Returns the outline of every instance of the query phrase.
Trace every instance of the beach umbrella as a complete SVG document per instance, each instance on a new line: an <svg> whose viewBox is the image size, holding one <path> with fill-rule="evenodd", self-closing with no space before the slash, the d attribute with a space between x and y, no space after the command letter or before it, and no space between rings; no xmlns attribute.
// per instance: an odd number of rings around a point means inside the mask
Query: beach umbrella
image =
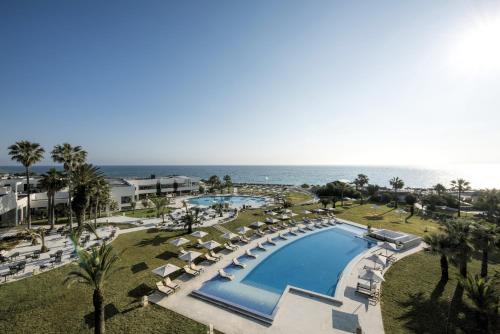
<svg viewBox="0 0 500 334"><path fill-rule="evenodd" d="M282 211L285 213L290 213L293 211L289 209L286 209Z"/></svg>
<svg viewBox="0 0 500 334"><path fill-rule="evenodd" d="M184 261L186 261L190 263L195 259L200 256L201 256L201 253L193 251L188 251L190 252L186 252L180 255L179 258L180 259Z"/></svg>
<svg viewBox="0 0 500 334"><path fill-rule="evenodd" d="M260 228L260 227L266 225L262 222L258 221L250 225L251 227Z"/></svg>
<svg viewBox="0 0 500 334"><path fill-rule="evenodd" d="M308 210L304 210L304 214L307 215L312 213L312 212Z"/></svg>
<svg viewBox="0 0 500 334"><path fill-rule="evenodd" d="M178 270L180 270L180 268L174 265L169 263L169 264L164 265L153 270L151 271L154 273L162 277L165 277L177 271Z"/></svg>
<svg viewBox="0 0 500 334"><path fill-rule="evenodd" d="M388 251L395 251L397 250L397 246L393 243L388 242L386 241L379 247L386 250L386 255L388 255Z"/></svg>
<svg viewBox="0 0 500 334"><path fill-rule="evenodd" d="M209 234L208 233L203 231L196 231L190 234L190 235L197 238L202 238Z"/></svg>
<svg viewBox="0 0 500 334"><path fill-rule="evenodd" d="M272 224L278 222L278 221L279 220L275 219L268 217L267 219L266 217L265 223Z"/></svg>
<svg viewBox="0 0 500 334"><path fill-rule="evenodd" d="M170 241L170 245L171 244L178 247L179 246L183 245L190 242L188 241L190 240L188 240L184 238L180 237L181 238L177 238Z"/></svg>
<svg viewBox="0 0 500 334"><path fill-rule="evenodd" d="M292 212L290 215L292 217L298 216L298 214Z"/></svg>
<svg viewBox="0 0 500 334"><path fill-rule="evenodd" d="M324 210L323 209L319 209L319 208L315 210L315 212L320 213L324 212Z"/></svg>
<svg viewBox="0 0 500 334"><path fill-rule="evenodd" d="M220 246L221 245L217 242L212 240L210 240L203 243L202 246L203 247L209 250L212 250Z"/></svg>
<svg viewBox="0 0 500 334"><path fill-rule="evenodd" d="M376 281L378 282L385 281L383 277L381 272L375 270L369 269L363 269L360 273L359 278L362 279L367 280L371 282Z"/></svg>
<svg viewBox="0 0 500 334"><path fill-rule="evenodd" d="M268 212L268 214L272 216L278 215L277 214L277 213L273 211Z"/></svg>
<svg viewBox="0 0 500 334"><path fill-rule="evenodd" d="M251 230L248 227L244 226L237 228L236 231L238 234L245 234L249 231Z"/></svg>
<svg viewBox="0 0 500 334"><path fill-rule="evenodd" d="M223 238L227 240L231 240L239 237L237 236L239 235L235 235L237 234L230 232L228 232L224 234L223 233L222 238Z"/></svg>
<svg viewBox="0 0 500 334"><path fill-rule="evenodd" d="M366 258L365 258L366 260L373 261L374 265L374 270L377 263L378 264L385 266L386 264L386 259L381 256L377 254L373 254Z"/></svg>
<svg viewBox="0 0 500 334"><path fill-rule="evenodd" d="M290 219L290 216L283 214L284 215L280 215L278 218L282 220L285 220Z"/></svg>

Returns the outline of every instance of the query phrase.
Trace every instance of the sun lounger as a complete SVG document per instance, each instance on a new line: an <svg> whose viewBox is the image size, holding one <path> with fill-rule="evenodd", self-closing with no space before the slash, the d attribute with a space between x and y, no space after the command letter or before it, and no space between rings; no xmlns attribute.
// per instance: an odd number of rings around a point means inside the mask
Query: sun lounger
<svg viewBox="0 0 500 334"><path fill-rule="evenodd" d="M288 232L292 235L297 236L298 235L295 231L294 229L293 231L291 227Z"/></svg>
<svg viewBox="0 0 500 334"><path fill-rule="evenodd" d="M263 245L260 241L257 245L257 249L258 248L265 251L266 250L267 250L265 246L263 246Z"/></svg>
<svg viewBox="0 0 500 334"><path fill-rule="evenodd" d="M181 246L179 249L179 253L182 254L186 253L186 252Z"/></svg>
<svg viewBox="0 0 500 334"><path fill-rule="evenodd" d="M226 242L223 246L225 249L231 251L231 252L235 250L232 246L231 248Z"/></svg>
<svg viewBox="0 0 500 334"><path fill-rule="evenodd" d="M168 276L163 280L163 284L167 287L171 289L176 290L180 288L181 287L177 284L171 281L170 277Z"/></svg>
<svg viewBox="0 0 500 334"><path fill-rule="evenodd" d="M194 276L196 276L200 274L200 272L193 270L187 265L183 267L184 271L188 274Z"/></svg>
<svg viewBox="0 0 500 334"><path fill-rule="evenodd" d="M166 286L161 282L157 282L156 284L158 291L159 291L164 294L168 296L174 292L174 290Z"/></svg>
<svg viewBox="0 0 500 334"><path fill-rule="evenodd" d="M220 259L216 258L215 258L211 256L207 253L206 252L203 256L203 258L211 262L216 262Z"/></svg>
<svg viewBox="0 0 500 334"><path fill-rule="evenodd" d="M245 243L249 243L251 240L247 237L246 236L242 236L241 235L240 240Z"/></svg>
<svg viewBox="0 0 500 334"><path fill-rule="evenodd" d="M203 246L203 241L201 239L197 239L197 243L195 245L196 248L202 248Z"/></svg>
<svg viewBox="0 0 500 334"><path fill-rule="evenodd" d="M239 248L239 246L238 246L234 244L233 245L231 241L228 241L227 244L235 250Z"/></svg>
<svg viewBox="0 0 500 334"><path fill-rule="evenodd" d="M272 226L269 226L268 229L274 232L280 231L278 229Z"/></svg>
<svg viewBox="0 0 500 334"><path fill-rule="evenodd" d="M288 239L285 235L284 237L284 233L280 233L279 235L279 239L280 238L284 240L288 240Z"/></svg>
<svg viewBox="0 0 500 334"><path fill-rule="evenodd" d="M212 257L220 260L222 257L222 256L217 254L212 250L209 251L210 256L212 256Z"/></svg>
<svg viewBox="0 0 500 334"><path fill-rule="evenodd" d="M266 241L268 243L274 246L277 244L270 238L272 237L268 237Z"/></svg>
<svg viewBox="0 0 500 334"><path fill-rule="evenodd" d="M259 256L255 254L253 254L248 248L245 253L246 255L253 258L257 258Z"/></svg>
<svg viewBox="0 0 500 334"><path fill-rule="evenodd" d="M190 269L200 272L204 271L204 268L200 266L198 266L192 262L191 262L189 266L190 268Z"/></svg>
<svg viewBox="0 0 500 334"><path fill-rule="evenodd" d="M233 258L232 262L233 264L233 265L243 268L247 267L246 266L246 264L244 264L240 262L239 262L237 258Z"/></svg>
<svg viewBox="0 0 500 334"><path fill-rule="evenodd" d="M230 274L226 272L222 269L221 270L220 268L218 272L220 276L227 279L232 280L234 279L234 275Z"/></svg>

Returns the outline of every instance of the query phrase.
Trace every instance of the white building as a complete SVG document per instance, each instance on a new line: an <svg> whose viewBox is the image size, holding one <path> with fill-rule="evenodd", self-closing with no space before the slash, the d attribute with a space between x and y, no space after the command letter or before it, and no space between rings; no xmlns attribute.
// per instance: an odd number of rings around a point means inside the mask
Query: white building
<svg viewBox="0 0 500 334"><path fill-rule="evenodd" d="M162 195L166 195L175 193L180 195L197 193L199 189L200 179L196 177L178 176L161 177L157 178L152 176L149 178L131 178L123 179L119 178L107 179L111 192L110 196L118 205L119 210L126 210L131 208L131 202L138 202L147 197L155 197L159 190ZM14 226L23 222L26 216L27 204L27 183L25 178L6 178L0 179L0 227L5 226ZM31 198L31 207L34 212L39 209L46 209L48 205L47 194L38 187L39 178L33 176L30 181L32 191ZM55 200L56 204L68 204L68 193L66 188L63 191L56 193Z"/></svg>

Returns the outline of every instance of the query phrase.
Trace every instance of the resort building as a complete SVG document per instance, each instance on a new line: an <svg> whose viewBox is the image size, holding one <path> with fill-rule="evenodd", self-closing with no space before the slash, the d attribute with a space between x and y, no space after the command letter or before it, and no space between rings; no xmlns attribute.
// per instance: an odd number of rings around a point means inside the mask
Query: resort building
<svg viewBox="0 0 500 334"><path fill-rule="evenodd" d="M131 208L131 203L136 202L148 197L153 197L159 192L164 195L177 195L194 194L198 193L200 182L200 178L195 177L181 176L156 177L153 175L149 178L113 178L107 179L111 190L110 195L111 199L117 203L119 210L126 210ZM23 222L26 216L27 204L27 185L26 178L22 177L0 178L0 227L7 226L15 226ZM33 214L40 210L45 210L48 206L48 201L46 192L38 186L40 178L35 176L30 178L31 196L31 209ZM64 190L55 194L55 204L68 204L68 192L65 188Z"/></svg>

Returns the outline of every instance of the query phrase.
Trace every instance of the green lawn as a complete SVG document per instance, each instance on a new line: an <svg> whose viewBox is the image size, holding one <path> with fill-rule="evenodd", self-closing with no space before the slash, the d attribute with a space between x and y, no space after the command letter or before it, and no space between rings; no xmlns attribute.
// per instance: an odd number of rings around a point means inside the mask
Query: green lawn
<svg viewBox="0 0 500 334"><path fill-rule="evenodd" d="M130 210L121 212L118 214L122 214L128 217L135 218L156 218L156 209L154 208L146 208L144 209L138 209L134 211ZM165 215L168 215L170 209L166 208L165 211Z"/></svg>
<svg viewBox="0 0 500 334"><path fill-rule="evenodd" d="M460 299L454 296L457 284L458 273L455 267L450 266L450 280L444 285L439 284L440 275L439 258L426 252L420 252L399 261L392 266L385 275L386 280L382 286L382 298L381 302L384 325L385 330L387 334L412 333L421 333L438 334L446 332L446 326L449 317L452 326L456 328L456 333L477 333L474 314L464 293L465 304L456 303ZM480 264L479 260L473 260L469 265L469 272L475 274L480 272ZM496 261L490 265L490 273L500 269L500 262ZM450 313L450 304L454 305Z"/></svg>

